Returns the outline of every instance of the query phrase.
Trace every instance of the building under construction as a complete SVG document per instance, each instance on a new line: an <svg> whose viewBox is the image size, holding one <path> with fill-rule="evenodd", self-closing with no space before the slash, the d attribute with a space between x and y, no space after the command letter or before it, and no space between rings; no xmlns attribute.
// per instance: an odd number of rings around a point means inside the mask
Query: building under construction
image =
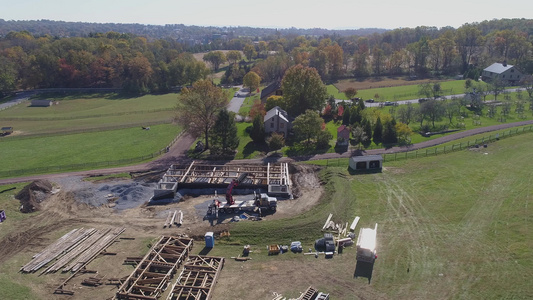
<svg viewBox="0 0 533 300"><path fill-rule="evenodd" d="M173 198L179 188L226 188L234 180L241 179L238 188L251 189L265 189L270 196L291 197L291 183L288 164L282 163L262 165L242 164L214 165L212 164L200 163L194 161L189 165L171 165L159 182L154 192L153 200L168 198Z"/></svg>

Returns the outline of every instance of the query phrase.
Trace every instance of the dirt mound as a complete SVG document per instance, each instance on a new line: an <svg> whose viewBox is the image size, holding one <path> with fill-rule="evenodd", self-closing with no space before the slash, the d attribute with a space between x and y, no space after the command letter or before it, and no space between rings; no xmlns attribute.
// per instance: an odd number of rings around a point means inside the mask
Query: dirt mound
<svg viewBox="0 0 533 300"><path fill-rule="evenodd" d="M321 169L320 167L312 165L304 165L306 164L298 165L292 165L291 163L290 168L291 178L293 185L292 192L294 197L297 198L301 196L303 190L319 188L321 184L317 174Z"/></svg>
<svg viewBox="0 0 533 300"><path fill-rule="evenodd" d="M53 188L52 183L46 180L37 180L24 187L15 197L17 199L21 202L21 206L20 210L24 213L28 213L36 211L40 209L40 203L48 198L51 193Z"/></svg>

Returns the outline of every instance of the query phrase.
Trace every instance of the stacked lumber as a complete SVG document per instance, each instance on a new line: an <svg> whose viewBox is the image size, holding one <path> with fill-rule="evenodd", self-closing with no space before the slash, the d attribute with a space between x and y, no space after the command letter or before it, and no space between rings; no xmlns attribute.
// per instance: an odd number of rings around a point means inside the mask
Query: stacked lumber
<svg viewBox="0 0 533 300"><path fill-rule="evenodd" d="M66 253L92 235L97 231L93 228L89 229L79 228L80 229L75 229L64 235L55 242L47 247L41 252L33 256L32 260L21 268L20 271L27 273L36 271L58 257Z"/></svg>
<svg viewBox="0 0 533 300"><path fill-rule="evenodd" d="M113 243L118 237L121 234L127 229L123 227L119 227L121 228L116 228L105 231L105 233L98 241L82 252L80 256L79 256L65 268L64 267L63 272L71 271L76 272L89 263L98 255Z"/></svg>

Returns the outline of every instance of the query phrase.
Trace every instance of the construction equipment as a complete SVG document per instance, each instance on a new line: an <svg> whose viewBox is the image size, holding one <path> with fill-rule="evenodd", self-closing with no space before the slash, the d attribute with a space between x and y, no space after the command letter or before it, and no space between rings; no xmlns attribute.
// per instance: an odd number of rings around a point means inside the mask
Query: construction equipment
<svg viewBox="0 0 533 300"><path fill-rule="evenodd" d="M357 251L356 260L370 263L374 263L375 259L377 259L376 246L377 222L374 229L370 228L361 228L356 245Z"/></svg>
<svg viewBox="0 0 533 300"><path fill-rule="evenodd" d="M238 186L248 175L248 173L244 172L246 173L242 173L237 179L233 179L229 185L228 186L226 192L226 198L227 204L231 205L235 204L232 194L234 187Z"/></svg>
<svg viewBox="0 0 533 300"><path fill-rule="evenodd" d="M227 201L224 205L218 198L218 196L215 192L215 197L212 204L209 205L207 213L209 215L217 215L217 213L225 213L229 214L236 213L243 211L254 211L258 210L260 215L266 211L275 212L277 207L277 198L273 197L269 197L265 192L260 194L254 192L254 196L252 200L235 201L231 198L232 203Z"/></svg>

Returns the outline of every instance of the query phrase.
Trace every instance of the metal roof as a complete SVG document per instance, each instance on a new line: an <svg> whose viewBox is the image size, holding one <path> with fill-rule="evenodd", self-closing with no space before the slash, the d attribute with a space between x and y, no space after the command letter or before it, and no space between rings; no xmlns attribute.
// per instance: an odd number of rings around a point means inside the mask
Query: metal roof
<svg viewBox="0 0 533 300"><path fill-rule="evenodd" d="M351 157L351 160L355 161L353 162L371 161L378 160L382 161L383 159L384 158L380 155L368 155L364 156L355 156Z"/></svg>
<svg viewBox="0 0 533 300"><path fill-rule="evenodd" d="M484 69L484 71L492 72L495 73L500 74L514 67L513 65L507 65L509 64L504 65L500 63L493 63L492 65Z"/></svg>
<svg viewBox="0 0 533 300"><path fill-rule="evenodd" d="M289 122L289 118L287 112L282 109L278 106L275 106L275 107L268 111L265 116L264 119L264 121L266 121L272 118L273 116L277 115L281 118L287 122Z"/></svg>

